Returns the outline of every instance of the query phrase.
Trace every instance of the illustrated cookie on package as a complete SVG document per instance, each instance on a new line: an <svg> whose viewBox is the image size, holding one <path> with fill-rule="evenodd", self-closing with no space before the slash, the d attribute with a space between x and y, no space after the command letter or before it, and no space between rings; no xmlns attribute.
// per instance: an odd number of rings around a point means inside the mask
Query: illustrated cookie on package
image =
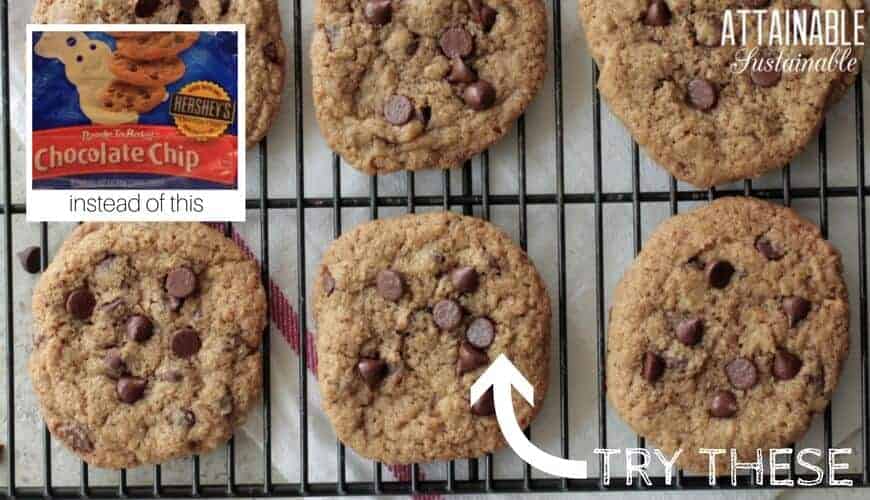
<svg viewBox="0 0 870 500"><path fill-rule="evenodd" d="M228 440L259 398L262 385L260 343L266 320L266 301L257 264L218 231L202 224L114 224L84 223L75 229L40 279L33 294L34 346L29 361L30 377L39 400L41 411L52 436L94 467L128 468L211 451Z"/></svg>
<svg viewBox="0 0 870 500"><path fill-rule="evenodd" d="M861 0L820 0L809 3L804 0L714 0L690 2L679 0L579 0L580 12L589 47L601 71L598 86L609 107L653 160L679 179L702 188L760 175L789 163L815 137L829 105L841 97L855 80L863 48L854 46L854 14L863 8ZM811 31L814 15L824 20L828 14L837 15L847 29L832 46L811 38L808 42L771 38L772 26L788 26L788 33L796 32L794 25ZM762 24L756 16L748 16L744 41L742 19L735 13L745 8L762 10ZM813 68L830 60L838 61L833 67ZM734 39L726 37L730 25Z"/></svg>
<svg viewBox="0 0 870 500"><path fill-rule="evenodd" d="M155 61L174 57L191 47L199 39L199 34L195 32L176 32L168 33L153 32L149 33L143 33L136 37L125 37L117 40L115 53L126 58L141 61Z"/></svg>
<svg viewBox="0 0 870 500"><path fill-rule="evenodd" d="M788 448L805 434L815 414L823 411L831 400L848 352L849 338L848 297L839 253L823 239L818 228L788 208L751 198L725 198L693 211L670 219L657 228L616 288L609 320L607 350L607 397L630 427L670 457L681 448L678 466L692 472L707 473L709 458L699 449L735 449L740 462L755 462L757 449ZM728 471L730 454L716 456L717 471Z"/></svg>
<svg viewBox="0 0 870 500"><path fill-rule="evenodd" d="M547 16L543 0L437 0L418 2L379 0L315 0L315 30L311 48L314 102L320 129L331 147L353 166L371 175L395 171L454 167L501 139L538 93L546 73Z"/></svg>
<svg viewBox="0 0 870 500"><path fill-rule="evenodd" d="M102 96L103 98L103 106L111 111L132 112L141 114L149 112L159 105L166 99L167 93L165 87L146 87L129 84L122 81L116 80L107 86Z"/></svg>
<svg viewBox="0 0 870 500"><path fill-rule="evenodd" d="M341 441L365 457L393 464L477 457L501 447L505 442L495 418L492 390L470 405L470 386L501 354L507 356L534 387L535 404L532 408L518 394L513 397L519 426L527 427L541 407L548 385L550 342L550 302L544 284L527 255L500 230L485 221L447 212L399 217L365 224L337 239L325 254L316 278L313 307L317 326L318 379L324 409Z"/></svg>
<svg viewBox="0 0 870 500"><path fill-rule="evenodd" d="M182 78L186 70L186 66L181 59L175 57L146 61L128 58L115 51L108 66L117 79L128 84L146 87L165 86L175 82Z"/></svg>
<svg viewBox="0 0 870 500"><path fill-rule="evenodd" d="M98 3L88 0L37 0L32 16L35 23L102 23L125 24L151 23L168 24L246 24L246 81L246 145L251 148L265 136L279 110L284 83L286 49L281 36L282 26L277 0L106 0ZM132 49L138 46L134 32L121 32L119 38L123 53L136 57Z"/></svg>

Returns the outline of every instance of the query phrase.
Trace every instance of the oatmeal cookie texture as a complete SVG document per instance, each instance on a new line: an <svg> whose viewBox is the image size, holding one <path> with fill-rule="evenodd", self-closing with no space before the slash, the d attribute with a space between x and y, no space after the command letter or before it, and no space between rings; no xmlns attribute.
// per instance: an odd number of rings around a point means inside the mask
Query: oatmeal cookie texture
<svg viewBox="0 0 870 500"><path fill-rule="evenodd" d="M546 72L545 58L547 30L545 7L542 0L315 0L315 31L311 49L314 103L320 127L330 146L353 166L369 174L418 169L454 167L502 138L539 90Z"/></svg>
<svg viewBox="0 0 870 500"><path fill-rule="evenodd" d="M699 448L737 448L741 461L755 461L757 449L785 447L803 437L815 414L825 409L836 386L848 349L848 301L838 252L823 240L818 229L788 208L749 198L725 198L689 213L672 218L657 229L616 289L609 322L607 368L608 399L631 427L669 455L682 448L679 466L694 472L707 472L708 456L697 453ZM718 457L717 470L725 470L728 458Z"/></svg>
<svg viewBox="0 0 870 500"><path fill-rule="evenodd" d="M315 281L314 309L317 325L318 380L325 410L340 440L365 457L394 464L477 457L505 444L494 415L492 392L470 406L469 388L491 362L504 353L534 385L536 402L534 409L514 394L514 404L521 427L527 426L539 411L548 386L551 308L545 286L525 253L498 229L483 220L446 213L407 216L364 224L338 239L326 253Z"/></svg>
<svg viewBox="0 0 870 500"><path fill-rule="evenodd" d="M612 112L619 117L648 154L677 178L702 188L759 175L784 165L801 151L815 136L829 104L844 94L856 77L854 73L753 71L734 73L729 69L743 47L720 44L724 10L750 7L782 12L803 9L837 10L849 14L853 8L864 8L861 0L817 0L811 3L801 0L579 0L581 17L590 49L601 70L598 85ZM805 46L759 47L760 58L769 58L781 50L785 58L827 59L838 47L809 45ZM757 24L753 20L748 31L748 48L756 47Z"/></svg>
<svg viewBox="0 0 870 500"><path fill-rule="evenodd" d="M100 23L221 24L245 24L247 28L246 67L246 143L249 148L259 142L266 134L279 110L284 83L286 50L281 35L282 27L277 0L37 0L32 17L35 23ZM133 44L133 40L124 40L118 44L125 47Z"/></svg>
<svg viewBox="0 0 870 500"><path fill-rule="evenodd" d="M210 451L228 440L234 429L241 424L261 393L261 336L266 323L266 303L257 265L217 231L202 224L84 224L78 227L67 240L38 283L33 296L34 348L29 361L31 380L51 434L94 467L127 468Z"/></svg>

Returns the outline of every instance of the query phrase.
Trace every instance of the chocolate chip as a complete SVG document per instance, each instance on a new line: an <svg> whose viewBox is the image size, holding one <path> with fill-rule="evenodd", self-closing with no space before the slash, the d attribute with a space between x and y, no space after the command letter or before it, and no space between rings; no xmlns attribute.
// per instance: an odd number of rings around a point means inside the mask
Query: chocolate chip
<svg viewBox="0 0 870 500"><path fill-rule="evenodd" d="M775 66L776 60L772 58L766 58L758 61L755 61L753 67L750 71L750 77L752 81L756 86L764 88L769 88L778 84L782 77L782 71ZM760 65L762 68L755 68L754 65Z"/></svg>
<svg viewBox="0 0 870 500"><path fill-rule="evenodd" d="M489 360L487 355L467 342L462 342L459 348L457 366L457 373L460 375L476 369L489 363Z"/></svg>
<svg viewBox="0 0 870 500"><path fill-rule="evenodd" d="M474 41L472 36L468 31L461 27L452 27L444 31L440 38L439 44L444 55L450 59L461 58L467 57L473 52L474 46Z"/></svg>
<svg viewBox="0 0 870 500"><path fill-rule="evenodd" d="M495 410L493 394L493 389L490 387L475 403L471 405L471 411L474 415L483 417L495 415Z"/></svg>
<svg viewBox="0 0 870 500"><path fill-rule="evenodd" d="M170 296L182 299L188 297L195 291L197 284L197 279L193 271L186 267L180 267L173 270L166 276L165 287Z"/></svg>
<svg viewBox="0 0 870 500"><path fill-rule="evenodd" d="M120 378L127 370L126 365L118 349L109 349L106 353L103 360L104 361L105 373L109 378L116 379Z"/></svg>
<svg viewBox="0 0 870 500"><path fill-rule="evenodd" d="M765 8L770 5L770 0L745 0L745 5L750 8L757 9Z"/></svg>
<svg viewBox="0 0 870 500"><path fill-rule="evenodd" d="M479 285L479 276L476 270L473 267L467 266L458 268L451 272L451 280L454 288L461 293L472 293L476 291Z"/></svg>
<svg viewBox="0 0 870 500"><path fill-rule="evenodd" d="M778 380L789 380L795 377L800 371L802 367L802 361L794 355L785 351L778 351L774 359L773 370L774 377Z"/></svg>
<svg viewBox="0 0 870 500"><path fill-rule="evenodd" d="M431 119L431 107L427 105L428 106L423 106L419 109L415 111L415 115L416 119L422 123L425 129Z"/></svg>
<svg viewBox="0 0 870 500"><path fill-rule="evenodd" d="M37 246L30 246L17 253L17 256L21 265L26 272L32 274L38 274L41 270L41 249Z"/></svg>
<svg viewBox="0 0 870 500"><path fill-rule="evenodd" d="M496 100L496 93L495 89L490 83L485 80L479 80L466 87L463 95L465 103L471 108L476 111L482 111L488 109L494 105Z"/></svg>
<svg viewBox="0 0 870 500"><path fill-rule="evenodd" d="M466 331L466 338L470 344L479 349L487 350L493 342L495 335L495 327L489 319L485 318L477 318L469 325Z"/></svg>
<svg viewBox="0 0 870 500"><path fill-rule="evenodd" d="M414 110L413 104L408 97L401 95L392 95L385 101L383 109L384 116L387 121L392 124L398 126L406 124L412 117Z"/></svg>
<svg viewBox="0 0 870 500"><path fill-rule="evenodd" d="M447 330L451 330L457 327L461 322L463 315L463 311L460 305L456 302L452 300L441 300L433 307L433 314L435 323L442 329Z"/></svg>
<svg viewBox="0 0 870 500"><path fill-rule="evenodd" d="M221 0L220 3L220 15L222 16L226 14L230 8L231 0Z"/></svg>
<svg viewBox="0 0 870 500"><path fill-rule="evenodd" d="M390 0L369 0L364 7L364 15L369 22L377 26L382 26L390 22L392 15L392 8Z"/></svg>
<svg viewBox="0 0 870 500"><path fill-rule="evenodd" d="M86 427L74 422L60 424L56 430L57 435L66 441L76 451L84 453L91 453L94 449Z"/></svg>
<svg viewBox="0 0 870 500"><path fill-rule="evenodd" d="M477 78L476 74L461 58L455 58L452 62L452 66L451 71L447 77L447 81L451 83L473 83Z"/></svg>
<svg viewBox="0 0 870 500"><path fill-rule="evenodd" d="M160 380L168 382L176 383L181 381L183 377L182 373L177 370L167 370L159 376Z"/></svg>
<svg viewBox="0 0 870 500"><path fill-rule="evenodd" d="M727 376L733 387L740 389L748 389L756 385L758 378L758 373L755 364L749 359L741 357L733 360L725 366L725 371Z"/></svg>
<svg viewBox="0 0 870 500"><path fill-rule="evenodd" d="M698 318L692 318L681 321L677 326L676 331L676 338L683 344L689 346L694 346L700 342L703 334L704 324L702 319Z"/></svg>
<svg viewBox="0 0 870 500"><path fill-rule="evenodd" d="M705 275L710 286L720 289L727 287L735 270L733 266L729 262L720 260L714 260L707 263L705 267Z"/></svg>
<svg viewBox="0 0 870 500"><path fill-rule="evenodd" d="M420 43L417 35L413 34L411 40L405 49L406 56L413 56L417 52Z"/></svg>
<svg viewBox="0 0 870 500"><path fill-rule="evenodd" d="M201 347L201 341L196 331L190 328L184 328L175 332L171 340L171 348L174 354L181 358L189 358L198 352Z"/></svg>
<svg viewBox="0 0 870 500"><path fill-rule="evenodd" d="M173 423L178 426L183 427L189 428L194 426L196 422L195 414L191 411L187 410L179 410L174 413L173 419Z"/></svg>
<svg viewBox="0 0 870 500"><path fill-rule="evenodd" d="M86 287L72 291L67 297L66 302L66 311L75 318L81 320L87 319L92 315L96 302L93 294Z"/></svg>
<svg viewBox="0 0 870 500"><path fill-rule="evenodd" d="M274 64L283 64L279 52L278 47L274 42L270 42L265 44L263 48L263 53L267 60L268 60Z"/></svg>
<svg viewBox="0 0 870 500"><path fill-rule="evenodd" d="M486 5L481 5L472 16L473 20L482 26L483 30L486 32L490 31L496 22L498 13L497 10Z"/></svg>
<svg viewBox="0 0 870 500"><path fill-rule="evenodd" d="M650 26L661 27L670 24L671 20L671 12L667 4L664 0L652 0L649 5L644 18L644 24Z"/></svg>
<svg viewBox="0 0 870 500"><path fill-rule="evenodd" d="M648 350L645 354L643 362L642 373L643 378L650 382L655 382L663 375L665 368L665 362L660 356Z"/></svg>
<svg viewBox="0 0 870 500"><path fill-rule="evenodd" d="M180 2L182 9L191 10L195 9L198 5L199 1L197 0L180 0Z"/></svg>
<svg viewBox="0 0 870 500"><path fill-rule="evenodd" d="M400 299L404 291L404 284L401 274L392 270L384 270L379 272L376 279L376 288L379 295L387 300L395 302Z"/></svg>
<svg viewBox="0 0 870 500"><path fill-rule="evenodd" d="M331 295L335 288L335 280L327 268L323 275L323 279L322 283L323 289L327 296Z"/></svg>
<svg viewBox="0 0 870 500"><path fill-rule="evenodd" d="M145 342L153 335L153 324L147 317L140 315L134 315L129 318L126 325L127 334L130 339L137 342Z"/></svg>
<svg viewBox="0 0 870 500"><path fill-rule="evenodd" d="M132 404L141 399L145 393L146 384L145 380L137 377L121 377L117 383L116 388L119 399L123 402L128 404Z"/></svg>
<svg viewBox="0 0 870 500"><path fill-rule="evenodd" d="M358 372L363 380L370 388L374 388L382 381L386 374L387 370L387 366L385 361L379 359L367 358L361 358L357 365Z"/></svg>
<svg viewBox="0 0 870 500"><path fill-rule="evenodd" d="M811 303L802 297L792 296L783 299L783 308L789 319L789 323L790 327L795 327L799 322L807 317L811 309Z"/></svg>
<svg viewBox="0 0 870 500"><path fill-rule="evenodd" d="M738 409L736 397L731 391L721 390L715 393L710 401L709 410L710 415L717 418L729 418L735 415Z"/></svg>
<svg viewBox="0 0 870 500"><path fill-rule="evenodd" d="M135 15L138 17L149 17L153 15L156 11L160 3L160 0L137 0L134 10Z"/></svg>
<svg viewBox="0 0 870 500"><path fill-rule="evenodd" d="M769 260L774 261L781 259L784 255L782 251L775 247L771 241L767 238L762 236L756 240L755 245L756 250Z"/></svg>
<svg viewBox="0 0 870 500"><path fill-rule="evenodd" d="M192 16L190 12L185 10L182 10L178 12L177 24L192 24L193 20Z"/></svg>
<svg viewBox="0 0 870 500"><path fill-rule="evenodd" d="M712 83L704 79L693 79L688 86L688 95L690 104L698 110L707 111L715 107L718 100L717 90Z"/></svg>

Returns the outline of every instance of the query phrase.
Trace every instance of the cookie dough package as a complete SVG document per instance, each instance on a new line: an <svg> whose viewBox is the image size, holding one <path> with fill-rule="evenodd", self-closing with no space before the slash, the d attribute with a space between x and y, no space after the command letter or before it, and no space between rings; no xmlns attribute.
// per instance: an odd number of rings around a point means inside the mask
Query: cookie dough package
<svg viewBox="0 0 870 500"><path fill-rule="evenodd" d="M244 155L244 128L244 82L240 65L244 63L239 31L120 31L118 26L104 31L76 31L66 26L63 31L41 31L42 26L34 26L31 38L31 130L30 181L32 190L238 190L243 182L239 161Z"/></svg>

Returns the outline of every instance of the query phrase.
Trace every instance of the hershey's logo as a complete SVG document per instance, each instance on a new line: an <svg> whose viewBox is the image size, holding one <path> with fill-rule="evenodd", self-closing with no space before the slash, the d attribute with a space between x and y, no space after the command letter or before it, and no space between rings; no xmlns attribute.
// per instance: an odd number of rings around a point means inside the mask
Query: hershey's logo
<svg viewBox="0 0 870 500"><path fill-rule="evenodd" d="M170 103L170 114L218 121L230 123L234 121L236 109L235 103L231 101L222 100L205 97L181 94L176 93L172 95Z"/></svg>

